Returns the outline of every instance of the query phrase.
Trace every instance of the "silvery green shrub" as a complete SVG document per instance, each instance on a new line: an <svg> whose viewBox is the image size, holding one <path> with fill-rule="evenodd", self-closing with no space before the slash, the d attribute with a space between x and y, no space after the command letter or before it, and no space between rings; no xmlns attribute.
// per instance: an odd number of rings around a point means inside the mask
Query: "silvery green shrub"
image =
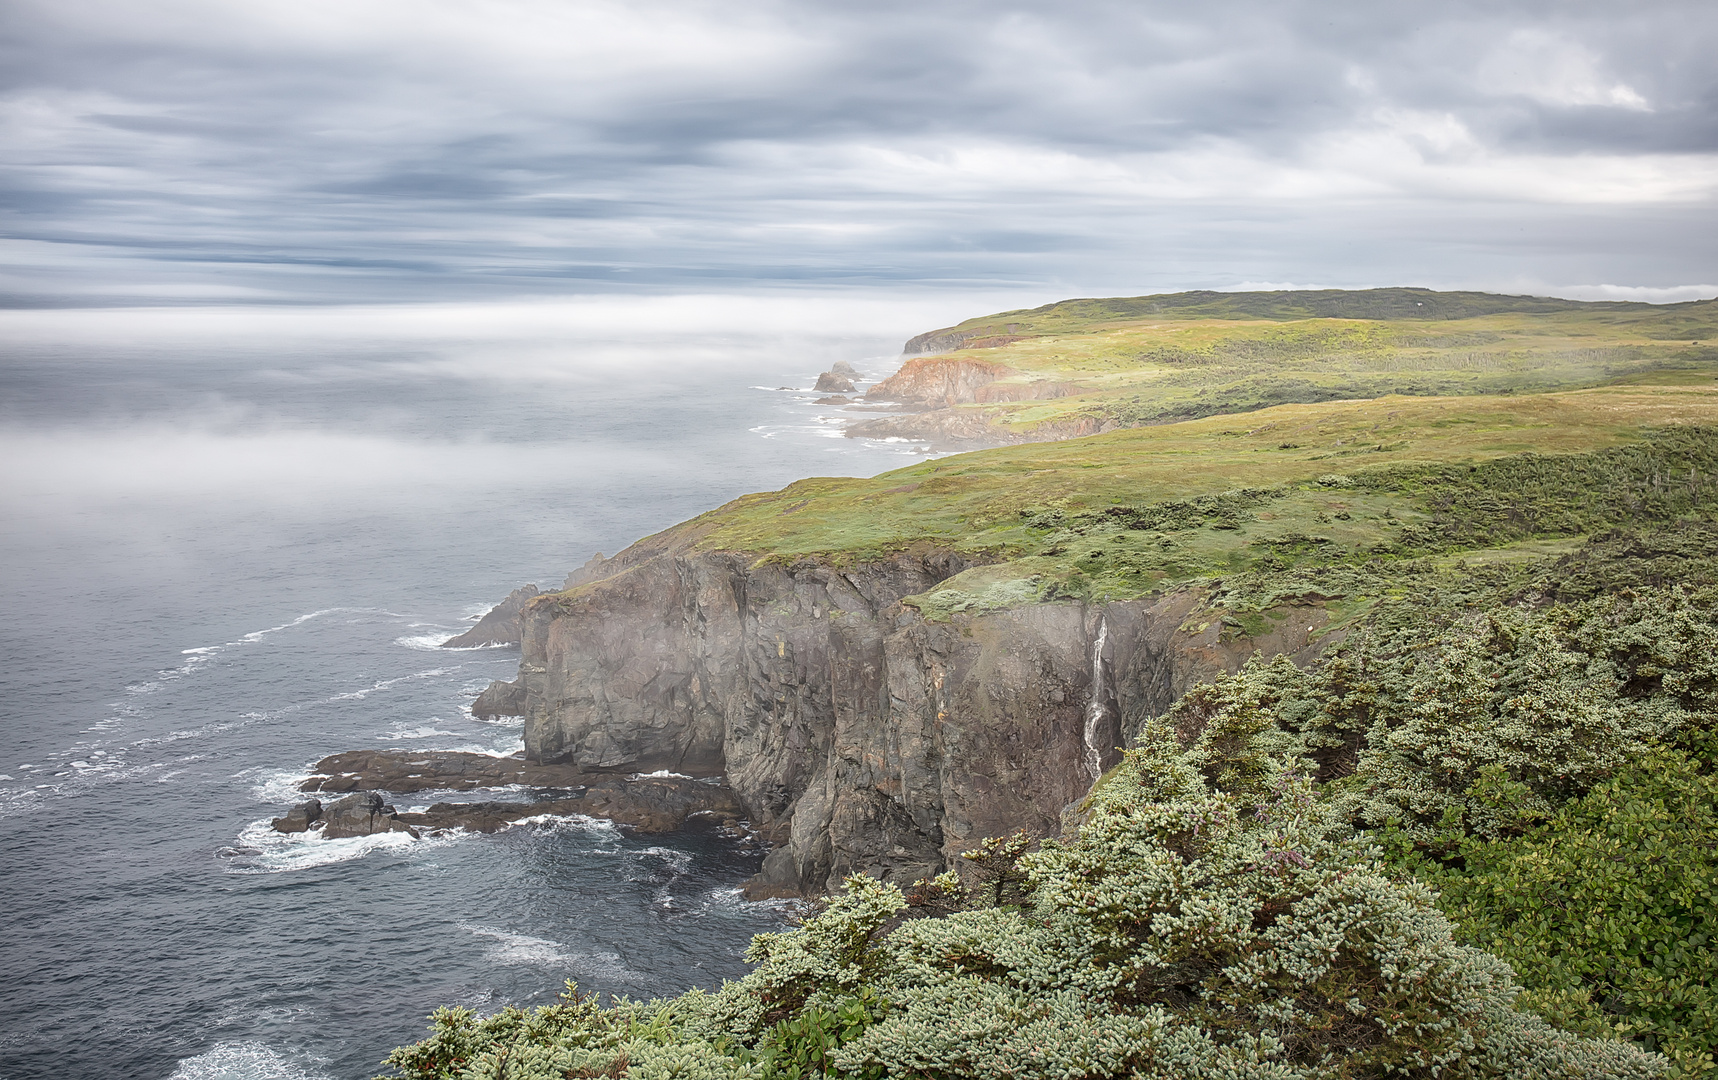
<svg viewBox="0 0 1718 1080"><path fill-rule="evenodd" d="M1514 1007L1519 990L1507 964L1457 941L1424 886L1396 882L1344 824L1341 807L1321 799L1281 734L1244 708L1211 714L1196 737L1184 741L1170 723L1154 725L1092 796L1077 836L1020 857L1021 902L919 918L900 888L860 876L798 930L758 937L751 950L754 972L713 992L605 1008L575 997L531 1014L510 1010L486 1019L444 1011L431 1038L389 1059L405 1076L529 1080L581 1076L758 1078L803 1075L792 1054L759 1054L793 1017L848 1008L861 997L878 1005L829 1044L826 1075L916 1078L1230 1078L1238 1080L1386 1077L1648 1078L1662 1075L1663 1061L1626 1043L1575 1036ZM961 890L949 874L927 888L946 897Z"/></svg>

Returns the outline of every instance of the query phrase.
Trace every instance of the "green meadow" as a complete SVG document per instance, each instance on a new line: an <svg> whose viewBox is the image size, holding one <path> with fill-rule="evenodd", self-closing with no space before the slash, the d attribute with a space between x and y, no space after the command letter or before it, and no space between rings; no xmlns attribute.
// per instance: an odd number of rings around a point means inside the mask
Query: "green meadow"
<svg viewBox="0 0 1718 1080"><path fill-rule="evenodd" d="M1042 425L1084 418L1126 425L1161 423L1287 404L1375 398L1389 394L1420 396L1520 394L1622 383L1680 382L1698 378L1718 363L1718 303L1708 301L1671 305L1580 302L1408 289L1362 291L1230 294L1196 293L1126 299L1076 300L976 319L935 333L942 347L1014 369L1005 382L1053 381L1076 391L1062 398L997 405L964 405L1014 435L1028 435Z"/></svg>

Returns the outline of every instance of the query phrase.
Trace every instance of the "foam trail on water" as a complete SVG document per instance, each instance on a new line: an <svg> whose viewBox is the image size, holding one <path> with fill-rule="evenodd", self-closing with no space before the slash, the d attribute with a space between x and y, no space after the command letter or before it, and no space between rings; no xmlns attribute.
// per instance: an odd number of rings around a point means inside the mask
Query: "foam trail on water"
<svg viewBox="0 0 1718 1080"><path fill-rule="evenodd" d="M325 1080L329 1075L311 1062L293 1059L259 1042L247 1041L221 1043L201 1054L181 1060L169 1080Z"/></svg>
<svg viewBox="0 0 1718 1080"><path fill-rule="evenodd" d="M569 967L578 975L588 979L602 979L625 983L642 983L645 977L625 967L616 953L579 953L570 951L561 943L492 927L473 924L459 924L459 928L479 937L495 942L485 950L486 958L498 963Z"/></svg>
<svg viewBox="0 0 1718 1080"><path fill-rule="evenodd" d="M337 694L325 699L322 703L332 703L340 701L361 700L377 692L388 689L403 683L452 674L458 668L438 668L377 681L365 689Z"/></svg>

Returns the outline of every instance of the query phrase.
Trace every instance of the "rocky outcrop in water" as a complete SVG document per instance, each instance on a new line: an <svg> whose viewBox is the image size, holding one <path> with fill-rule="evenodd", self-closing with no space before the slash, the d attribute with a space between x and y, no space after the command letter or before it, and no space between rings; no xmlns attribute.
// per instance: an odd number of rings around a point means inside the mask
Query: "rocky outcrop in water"
<svg viewBox="0 0 1718 1080"><path fill-rule="evenodd" d="M475 718L487 720L503 716L524 716L524 686L518 679L510 682L494 681L473 701L472 712Z"/></svg>
<svg viewBox="0 0 1718 1080"><path fill-rule="evenodd" d="M817 392L832 393L855 393L855 385L850 377L830 370L819 375L814 388Z"/></svg>
<svg viewBox="0 0 1718 1080"><path fill-rule="evenodd" d="M520 641L520 612L524 605L540 593L535 585L525 585L511 593L468 631L442 643L443 648L466 648L493 645L518 645Z"/></svg>
<svg viewBox="0 0 1718 1080"><path fill-rule="evenodd" d="M454 791L515 786L538 788L566 788L582 785L587 770L568 764L541 764L518 757L498 757L482 754L451 751L410 752L381 750L345 751L322 759L314 767L312 775L300 784L300 790L310 792L386 791L400 795L424 790Z"/></svg>
<svg viewBox="0 0 1718 1080"><path fill-rule="evenodd" d="M694 816L709 816L719 825L738 829L746 812L733 790L720 776L636 775L588 772L571 764L542 764L465 752L354 751L324 758L300 787L302 791L355 792L326 807L318 798L301 802L271 824L276 831L289 834L317 830L327 838L373 835L380 832L426 832L449 829L490 832L530 817L579 815L616 821L647 833L672 832ZM418 812L397 812L378 792L463 791L519 786L533 788L532 798L522 801L440 802Z"/></svg>
<svg viewBox="0 0 1718 1080"><path fill-rule="evenodd" d="M310 799L295 805L282 817L274 819L271 824L275 831L283 833L299 833L307 831L321 816L322 805L319 799Z"/></svg>
<svg viewBox="0 0 1718 1080"><path fill-rule="evenodd" d="M850 424L844 433L850 437L915 439L926 441L941 449L1005 445L1011 443L1075 437L1104 430L1102 419L1087 418L1042 425L1027 431L1016 431L998 424L992 410L961 408L956 406L1046 400L1081 393L1081 387L1065 381L1031 378L1005 364L966 355L937 355L907 360L895 374L873 386L864 394L867 401L895 402L916 415L882 417Z"/></svg>
<svg viewBox="0 0 1718 1080"><path fill-rule="evenodd" d="M284 816L273 820L272 827L281 833L299 833L317 829L324 838L352 838L391 832L405 832L417 839L418 833L407 821L401 820L394 807L385 804L380 795L374 792L365 792L348 796L325 807L320 800L313 799L297 804Z"/></svg>
<svg viewBox="0 0 1718 1080"><path fill-rule="evenodd" d="M980 839L1022 828L1048 835L1144 719L1162 711L1192 683L1235 668L1255 651L1309 660L1321 647L1311 636L1328 618L1318 601L1286 603L1263 638L1236 638L1196 590L1119 604L1052 603L931 623L902 599L928 590L970 564L951 552L924 546L873 562L842 567L811 559L784 565L738 553L689 551L659 537L609 561L610 575L526 608L521 673L526 692L526 757L584 768L725 773L751 821L776 845L749 895L821 893L855 871L906 882L942 871Z"/></svg>

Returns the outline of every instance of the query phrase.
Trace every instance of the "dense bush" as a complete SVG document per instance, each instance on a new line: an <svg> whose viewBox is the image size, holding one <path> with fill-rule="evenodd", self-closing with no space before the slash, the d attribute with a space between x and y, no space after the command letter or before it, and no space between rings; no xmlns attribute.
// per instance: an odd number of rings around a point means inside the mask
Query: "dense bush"
<svg viewBox="0 0 1718 1080"><path fill-rule="evenodd" d="M1535 1010L1572 1029L1630 1037L1673 1058L1686 1074L1709 1072L1718 1024L1718 993L1712 986L1718 963L1718 830L1718 740L1703 732L1690 751L1658 747L1622 767L1592 790L1516 835L1494 839L1455 834L1440 845L1455 857L1441 860L1405 850L1403 860L1420 878L1441 892L1440 906L1459 925L1458 938L1506 959L1532 989L1523 1000ZM1489 788L1499 803L1513 799L1518 789L1497 776Z"/></svg>
<svg viewBox="0 0 1718 1080"><path fill-rule="evenodd" d="M1671 587L1548 607L1495 607L1479 615L1404 604L1412 619L1383 618L1310 673L1283 661L1256 665L1187 694L1167 716L1183 740L1204 746L1206 775L1231 787L1267 773L1273 761L1294 761L1324 781L1321 793L1345 824L1384 843L1394 864L1439 891L1438 906L1456 922L1457 937L1510 961L1529 990L1524 1004L1568 1027L1629 1036L1672 1057L1682 1075L1706 1075L1718 1044L1718 999L1709 988L1718 965L1718 737L1713 734L1718 698L1718 618L1711 595Z"/></svg>
<svg viewBox="0 0 1718 1080"><path fill-rule="evenodd" d="M1454 582L1424 560L1344 570L1414 594L1376 606L1365 625L1310 672L1278 659L1196 688L1156 721L1088 798L1077 834L1032 851L1022 836L992 840L972 855L965 878L950 873L910 892L859 877L796 930L756 938L745 979L666 1001L598 1003L573 991L545 1010L438 1011L430 1037L389 1057L399 1077L538 1080L554 1077L710 1078L1197 1077L1712 1077L1718 1036L1718 733L1718 592L1655 584L1689 566L1707 580L1710 526L1687 522L1653 537L1615 531L1549 569L1479 571Z"/></svg>
<svg viewBox="0 0 1718 1080"><path fill-rule="evenodd" d="M404 1076L524 1080L568 1076L781 1077L811 1075L918 1077L1356 1078L1377 1076L1652 1077L1663 1062L1623 1042L1572 1035L1515 1006L1519 989L1505 963L1457 940L1427 887L1396 880L1290 760L1257 748L1264 734L1232 709L1211 719L1185 749L1170 727L1154 726L1096 792L1076 838L1012 858L1019 848L998 849L1017 869L970 893L949 873L908 898L894 886L859 877L797 931L759 936L749 954L757 969L715 992L601 1008L575 997L531 1014L510 1010L481 1021L463 1010L438 1013L432 1038L389 1059Z"/></svg>

